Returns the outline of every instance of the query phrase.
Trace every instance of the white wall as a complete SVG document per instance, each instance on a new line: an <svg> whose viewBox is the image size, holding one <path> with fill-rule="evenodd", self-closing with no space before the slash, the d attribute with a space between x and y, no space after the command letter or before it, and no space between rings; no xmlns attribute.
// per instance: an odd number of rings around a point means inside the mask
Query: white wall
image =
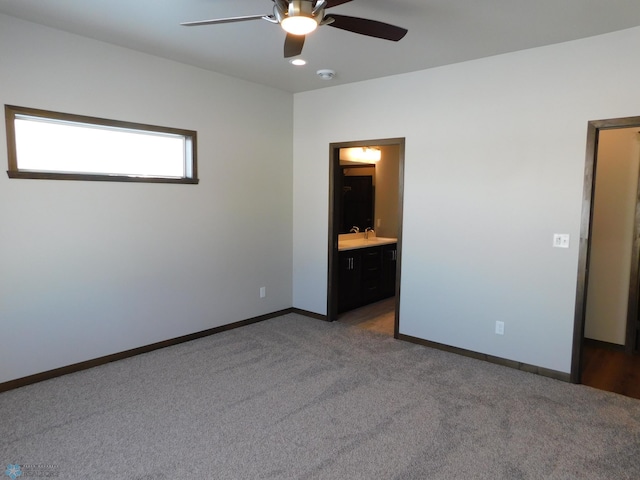
<svg viewBox="0 0 640 480"><path fill-rule="evenodd" d="M200 185L182 185L9 179L5 174L0 175L0 321L3 343L0 353L1 382L292 307L292 98L290 94L32 24L0 15L0 103L197 130ZM6 166L5 134L0 135L0 153ZM267 298L259 299L259 287L267 286Z"/></svg>
<svg viewBox="0 0 640 480"><path fill-rule="evenodd" d="M628 129L602 130L599 135L591 239L591 249L585 325L585 337L621 345L625 344L632 250L634 234L634 225L640 156L640 138L637 127Z"/></svg>
<svg viewBox="0 0 640 480"><path fill-rule="evenodd" d="M374 138L406 137L400 333L563 372L570 371L587 124L589 120L640 115L640 59L635 50L640 41L640 27L607 35L387 78L295 94L294 107L294 306L326 314L329 143ZM568 250L551 248L553 233L571 233L571 246ZM494 335L495 320L505 321L505 336Z"/></svg>

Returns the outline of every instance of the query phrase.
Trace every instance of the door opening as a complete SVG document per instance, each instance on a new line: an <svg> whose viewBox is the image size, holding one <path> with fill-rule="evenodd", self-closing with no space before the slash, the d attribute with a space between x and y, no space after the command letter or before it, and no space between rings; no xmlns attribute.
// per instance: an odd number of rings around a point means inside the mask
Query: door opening
<svg viewBox="0 0 640 480"><path fill-rule="evenodd" d="M597 293L598 274L601 265L613 262L597 260L603 254L602 250L604 243L598 240L598 232L594 230L594 220L598 220L598 209L603 208L601 204L597 204L596 182L599 151L604 142L609 130L633 129L635 134L640 126L640 116L588 122L587 148L585 166L585 178L579 251L578 273L575 310L574 332L571 373L571 382L582 383L585 337L598 337L611 340L611 345L621 344L619 350L624 350L628 355L637 350L640 325L638 319L639 267L638 269L640 242L640 200L637 183L633 187L627 186L627 190L633 189L629 206L633 225L629 225L627 234L623 229L618 234L617 241L626 242L627 256L623 262L628 270L619 269L617 273L618 277L626 277L617 290L617 294L622 297L617 305L618 310L623 309L624 318L618 320L617 331L602 333L607 326L597 325L598 316L603 317L597 311L598 300L593 296L602 294ZM617 183L624 179L637 182L637 164L634 178L628 179L629 175L618 175ZM599 189L605 188L601 179ZM601 163L604 169L604 156Z"/></svg>
<svg viewBox="0 0 640 480"><path fill-rule="evenodd" d="M399 331L402 213L403 207L404 137L336 143L330 144L329 212L327 311L327 320L332 321L337 320L340 314L352 308L364 306L380 300L380 305L387 306L393 301L393 334L396 339ZM351 237L367 238L366 247L348 258L342 252L344 244L339 245L339 239L351 239ZM374 149L380 158L378 163L372 160L356 161L348 155L350 150L360 150L365 154ZM394 238L398 239L395 244L384 244ZM341 269L341 260L347 267ZM367 272L374 274L367 278Z"/></svg>

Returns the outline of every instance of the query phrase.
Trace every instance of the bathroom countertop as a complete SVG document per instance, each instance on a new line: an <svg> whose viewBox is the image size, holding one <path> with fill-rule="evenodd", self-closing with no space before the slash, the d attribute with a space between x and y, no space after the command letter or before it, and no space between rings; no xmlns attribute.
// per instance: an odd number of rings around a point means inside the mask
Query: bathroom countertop
<svg viewBox="0 0 640 480"><path fill-rule="evenodd" d="M346 237L346 235L339 235L338 250L341 251L372 247L397 243L397 238L387 237L380 237L372 236L366 239L362 236L355 238L351 238L345 239L340 237Z"/></svg>

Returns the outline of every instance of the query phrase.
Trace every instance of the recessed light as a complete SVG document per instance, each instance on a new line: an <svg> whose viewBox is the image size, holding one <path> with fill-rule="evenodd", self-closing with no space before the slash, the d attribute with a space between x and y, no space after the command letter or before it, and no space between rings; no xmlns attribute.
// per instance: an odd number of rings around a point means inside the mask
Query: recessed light
<svg viewBox="0 0 640 480"><path fill-rule="evenodd" d="M306 64L307 63L306 60L305 60L301 58L298 58L290 60L290 63L296 66L302 66Z"/></svg>

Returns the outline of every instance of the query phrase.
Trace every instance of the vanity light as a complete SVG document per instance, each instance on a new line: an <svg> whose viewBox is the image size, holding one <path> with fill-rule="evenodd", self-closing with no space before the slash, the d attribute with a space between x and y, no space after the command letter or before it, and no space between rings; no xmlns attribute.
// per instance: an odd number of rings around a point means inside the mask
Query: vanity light
<svg viewBox="0 0 640 480"><path fill-rule="evenodd" d="M340 159L349 162L353 162L371 164L379 162L381 159L381 150L377 147L368 147L362 147L344 148L340 149Z"/></svg>
<svg viewBox="0 0 640 480"><path fill-rule="evenodd" d="M362 147L362 151L359 158L364 161L371 162L376 162L380 161L381 157L381 153L380 149L376 148L368 147Z"/></svg>

